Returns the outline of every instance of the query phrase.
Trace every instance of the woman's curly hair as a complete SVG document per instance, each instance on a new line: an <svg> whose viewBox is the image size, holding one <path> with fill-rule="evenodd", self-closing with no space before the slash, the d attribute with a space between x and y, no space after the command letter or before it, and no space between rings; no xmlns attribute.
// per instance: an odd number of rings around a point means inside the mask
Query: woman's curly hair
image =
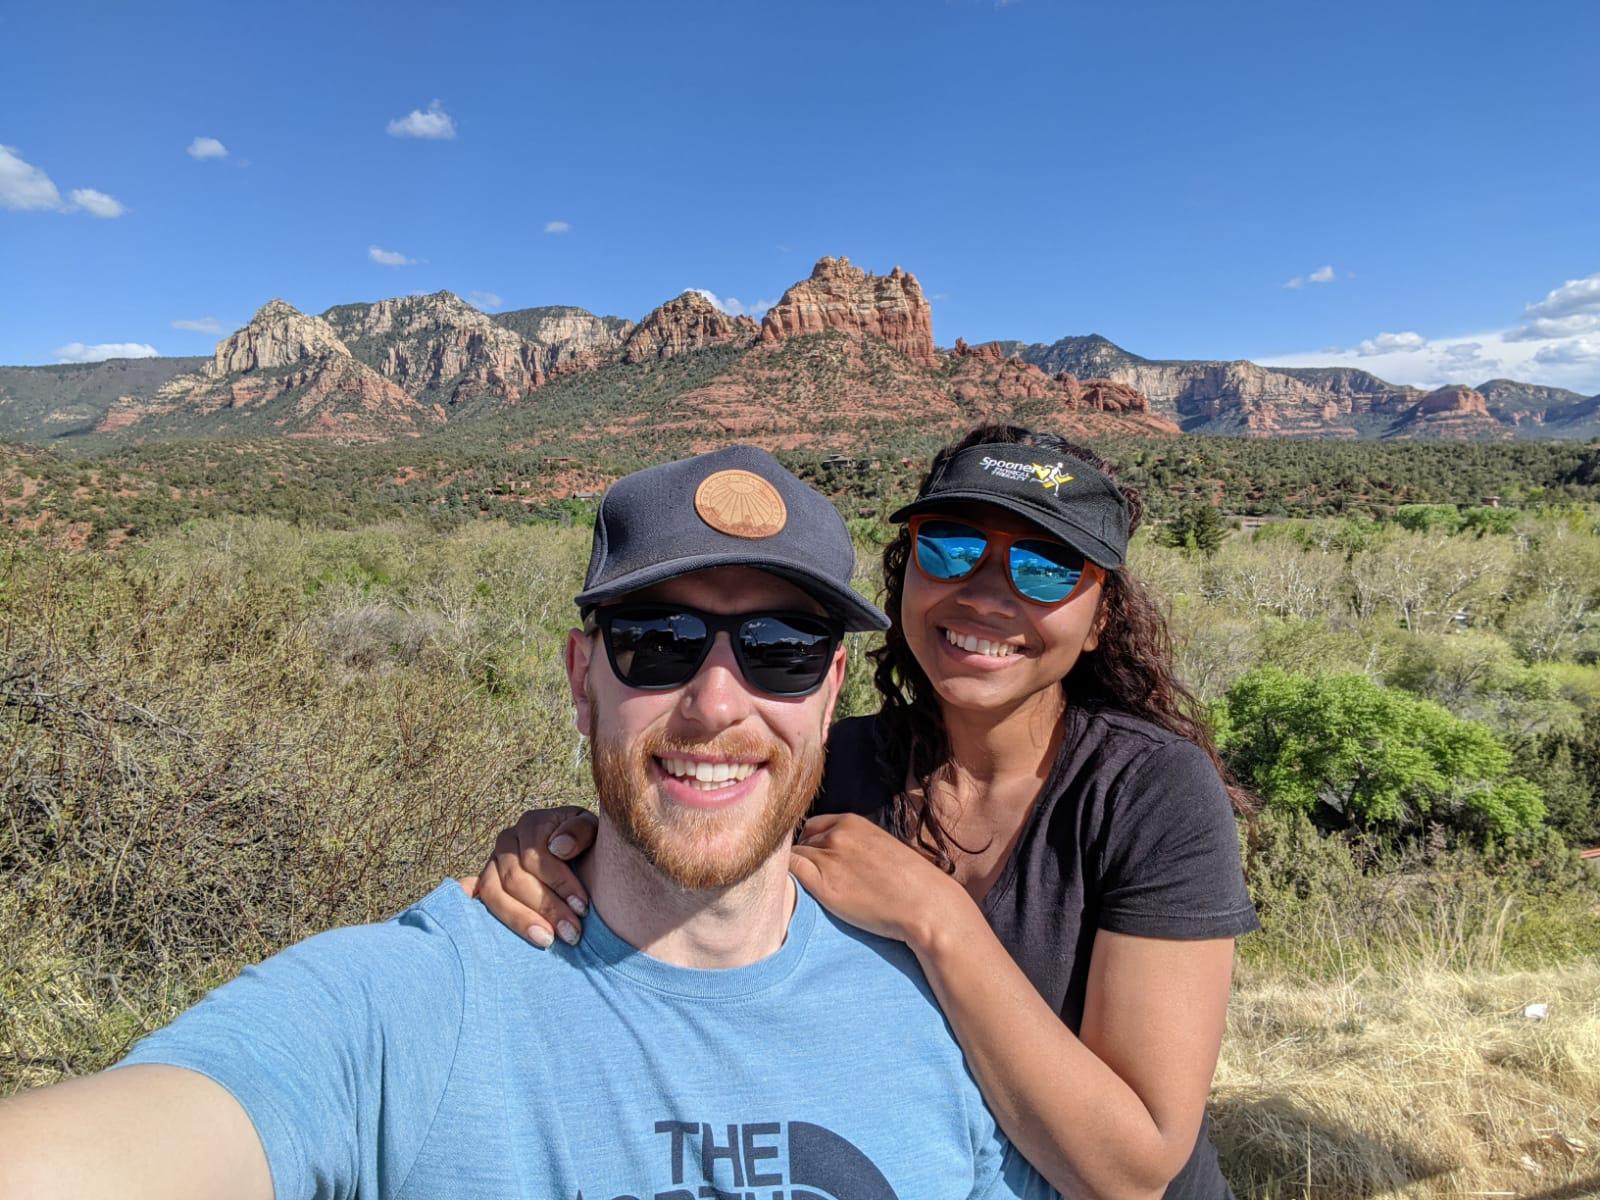
<svg viewBox="0 0 1600 1200"><path fill-rule="evenodd" d="M925 798L950 759L950 742L933 686L907 645L901 621L902 589L911 551L910 528L903 526L883 551L884 609L893 621L882 646L872 652L875 684L884 701L879 719L878 766L888 793L894 797L889 827L902 840L919 848L947 871L953 870L952 839ZM1070 704L1111 707L1152 723L1200 746L1214 762L1237 812L1250 813L1256 806L1249 793L1235 783L1219 759L1207 726L1196 716L1198 701L1176 676L1173 645L1165 616L1126 567L1105 573L1098 614L1102 623L1097 648L1081 655L1061 684ZM919 495L953 455L972 446L989 443L1026 445L1076 457L1115 479L1114 468L1093 450L1054 435L1004 423L979 426L937 453L919 489ZM1130 507L1130 535L1139 525L1144 511L1138 490L1118 484ZM908 763L910 776L920 784L915 798L905 787Z"/></svg>

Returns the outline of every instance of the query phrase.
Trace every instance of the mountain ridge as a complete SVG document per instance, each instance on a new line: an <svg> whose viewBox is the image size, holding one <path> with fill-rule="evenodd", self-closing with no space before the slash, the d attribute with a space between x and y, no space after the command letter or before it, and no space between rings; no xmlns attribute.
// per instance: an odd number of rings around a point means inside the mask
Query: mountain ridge
<svg viewBox="0 0 1600 1200"><path fill-rule="evenodd" d="M1081 436L1156 436L1185 432L1253 437L1441 439L1582 438L1600 435L1600 397L1502 379L1428 390L1389 383L1359 367L1270 368L1244 360L1146 359L1093 332L1039 344L1010 340L936 348L930 305L915 275L898 267L878 276L841 257L824 257L757 321L722 311L707 294L688 290L635 321L561 304L486 313L448 291L334 305L314 315L274 298L218 345L211 358L121 360L58 367L0 367L0 436L33 441L259 435L363 441L421 437L509 409L529 409L519 426L566 420L635 433L658 426L700 439L736 435L797 445L831 437L844 449L867 428L900 421L953 428L989 417L1011 420L1024 408ZM540 401L549 383L587 376L591 383L561 393L590 396L591 414ZM693 371L675 371L642 389L612 367L648 372L695 355L706 356ZM651 395L625 411L612 400Z"/></svg>

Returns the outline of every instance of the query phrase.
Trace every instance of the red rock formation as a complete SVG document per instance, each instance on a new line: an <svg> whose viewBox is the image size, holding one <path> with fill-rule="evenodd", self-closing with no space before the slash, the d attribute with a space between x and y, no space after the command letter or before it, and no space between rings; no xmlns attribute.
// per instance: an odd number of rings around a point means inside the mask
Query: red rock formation
<svg viewBox="0 0 1600 1200"><path fill-rule="evenodd" d="M701 292L687 291L650 312L631 332L621 349L622 362L630 363L669 358L711 346L730 343L749 344L755 340L758 329L753 319L741 316L735 317L721 311Z"/></svg>
<svg viewBox="0 0 1600 1200"><path fill-rule="evenodd" d="M957 337L953 353L958 357L972 357L999 360L1006 357L999 342L993 341L974 347L969 346L963 338Z"/></svg>
<svg viewBox="0 0 1600 1200"><path fill-rule="evenodd" d="M833 329L853 336L868 335L879 337L916 364L929 366L938 361L933 341L930 308L915 277L896 266L888 276L874 276L852 265L847 258L824 257L816 264L809 279L792 285L765 315L761 327L761 340L770 343Z"/></svg>
<svg viewBox="0 0 1600 1200"><path fill-rule="evenodd" d="M1449 385L1438 389L1425 396L1418 404L1415 411L1418 416L1428 416L1443 414L1467 416L1489 416L1485 398L1474 389L1461 385Z"/></svg>

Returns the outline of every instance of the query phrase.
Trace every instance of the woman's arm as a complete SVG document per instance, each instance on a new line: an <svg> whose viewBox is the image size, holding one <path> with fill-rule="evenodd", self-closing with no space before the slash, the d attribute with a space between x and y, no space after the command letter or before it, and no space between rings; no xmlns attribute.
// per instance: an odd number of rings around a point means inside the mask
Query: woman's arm
<svg viewBox="0 0 1600 1200"><path fill-rule="evenodd" d="M1098 932L1091 959L1081 1040L1062 1023L1002 946L965 889L910 849L860 817L824 817L811 821L793 859L795 874L813 895L837 915L881 935L902 939L914 951L966 1054L968 1063L1002 1129L1040 1174L1065 1195L1086 1200L1147 1200L1159 1197L1193 1152L1220 1046L1231 974L1232 939L1181 941Z"/></svg>

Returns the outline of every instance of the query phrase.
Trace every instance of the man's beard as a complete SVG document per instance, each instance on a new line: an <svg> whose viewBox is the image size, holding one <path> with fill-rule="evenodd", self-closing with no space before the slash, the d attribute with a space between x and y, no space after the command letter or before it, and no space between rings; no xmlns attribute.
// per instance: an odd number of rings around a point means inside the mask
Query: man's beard
<svg viewBox="0 0 1600 1200"><path fill-rule="evenodd" d="M708 890L728 887L747 879L782 846L787 844L810 806L821 780L824 756L821 728L797 755L777 741L732 734L710 741L690 742L648 735L630 748L598 735L591 742L591 763L601 813L627 843L664 876L687 890ZM742 759L765 758L768 794L764 807L752 822L746 813L746 800L726 810L705 810L658 802L650 770L651 757L671 757L674 753ZM736 846L720 849L717 835L731 828L745 828Z"/></svg>

